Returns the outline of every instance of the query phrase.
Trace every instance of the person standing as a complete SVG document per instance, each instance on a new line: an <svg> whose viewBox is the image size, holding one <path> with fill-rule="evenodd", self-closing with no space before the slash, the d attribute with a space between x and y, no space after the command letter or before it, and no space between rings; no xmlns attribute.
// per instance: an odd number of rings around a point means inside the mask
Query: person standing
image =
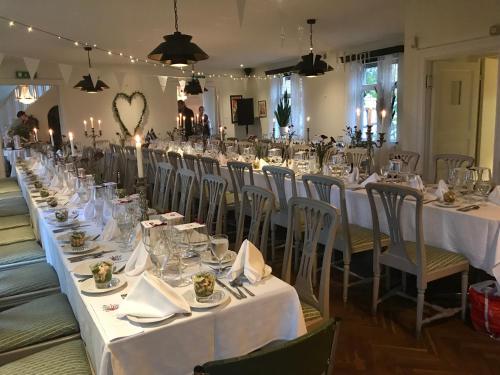
<svg viewBox="0 0 500 375"><path fill-rule="evenodd" d="M200 105L198 116L201 127L201 133L203 137L208 138L210 137L210 123L208 115L204 113L204 107Z"/></svg>
<svg viewBox="0 0 500 375"><path fill-rule="evenodd" d="M192 135L193 135L193 122L194 114L192 110L186 106L185 102L182 100L178 100L178 112L183 118L184 131L186 140Z"/></svg>

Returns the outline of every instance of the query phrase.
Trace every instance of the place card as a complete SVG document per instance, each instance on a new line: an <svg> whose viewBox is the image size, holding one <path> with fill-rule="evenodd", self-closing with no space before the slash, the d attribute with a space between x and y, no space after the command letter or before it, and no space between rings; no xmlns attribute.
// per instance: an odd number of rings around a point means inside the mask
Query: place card
<svg viewBox="0 0 500 375"><path fill-rule="evenodd" d="M179 220L184 218L184 216L177 212L168 212L170 213L166 213L159 216L162 220L166 220L167 222L172 221Z"/></svg>
<svg viewBox="0 0 500 375"><path fill-rule="evenodd" d="M150 220L142 221L141 224L142 225L144 229L148 229L159 226L166 225L166 223L161 221L161 220L156 219L154 220Z"/></svg>
<svg viewBox="0 0 500 375"><path fill-rule="evenodd" d="M184 231L191 230L203 227L206 225L195 222L191 222L193 223L182 224L174 226L175 229L179 231Z"/></svg>

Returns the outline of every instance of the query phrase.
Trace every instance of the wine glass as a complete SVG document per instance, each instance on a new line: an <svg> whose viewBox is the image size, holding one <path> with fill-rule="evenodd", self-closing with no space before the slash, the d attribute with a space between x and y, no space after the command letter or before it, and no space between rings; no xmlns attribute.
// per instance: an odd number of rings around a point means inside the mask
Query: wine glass
<svg viewBox="0 0 500 375"><path fill-rule="evenodd" d="M135 238L135 229L136 221L132 213L129 208L130 203L116 202L113 207L112 215L120 231L121 239L125 246L123 250L125 252L129 251L134 238Z"/></svg>
<svg viewBox="0 0 500 375"><path fill-rule="evenodd" d="M217 234L219 235L214 235L210 237L210 243L211 251L213 255L218 261L218 266L217 275L220 276L222 275L222 262L227 252L229 247L229 243L228 236L223 234Z"/></svg>
<svg viewBox="0 0 500 375"><path fill-rule="evenodd" d="M142 226L141 230L142 232L142 241L146 250L149 254L151 260L155 267L155 275L164 280L164 275L170 256L168 236L167 225L160 225L158 226L148 227Z"/></svg>
<svg viewBox="0 0 500 375"><path fill-rule="evenodd" d="M208 230L206 225L203 225L188 232L189 251L191 258L197 261L199 266L201 272L201 261L203 254L207 251L209 242Z"/></svg>

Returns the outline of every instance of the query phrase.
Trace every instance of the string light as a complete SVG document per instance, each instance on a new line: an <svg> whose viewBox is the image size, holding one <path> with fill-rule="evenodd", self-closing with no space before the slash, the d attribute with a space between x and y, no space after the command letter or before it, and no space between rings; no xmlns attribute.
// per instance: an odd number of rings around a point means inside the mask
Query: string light
<svg viewBox="0 0 500 375"><path fill-rule="evenodd" d="M12 21L9 21L9 26L12 27L16 24Z"/></svg>
<svg viewBox="0 0 500 375"><path fill-rule="evenodd" d="M29 27L28 28L28 32L32 32L33 30L31 26Z"/></svg>

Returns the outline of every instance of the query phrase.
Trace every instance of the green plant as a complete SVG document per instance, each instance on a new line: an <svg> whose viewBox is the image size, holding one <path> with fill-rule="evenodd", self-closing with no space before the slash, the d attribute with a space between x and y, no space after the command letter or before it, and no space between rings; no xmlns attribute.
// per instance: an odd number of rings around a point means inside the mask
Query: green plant
<svg viewBox="0 0 500 375"><path fill-rule="evenodd" d="M282 98L278 104L277 108L274 112L274 115L279 126L282 127L286 127L289 123L289 122L291 115L291 109L289 93L286 90Z"/></svg>

